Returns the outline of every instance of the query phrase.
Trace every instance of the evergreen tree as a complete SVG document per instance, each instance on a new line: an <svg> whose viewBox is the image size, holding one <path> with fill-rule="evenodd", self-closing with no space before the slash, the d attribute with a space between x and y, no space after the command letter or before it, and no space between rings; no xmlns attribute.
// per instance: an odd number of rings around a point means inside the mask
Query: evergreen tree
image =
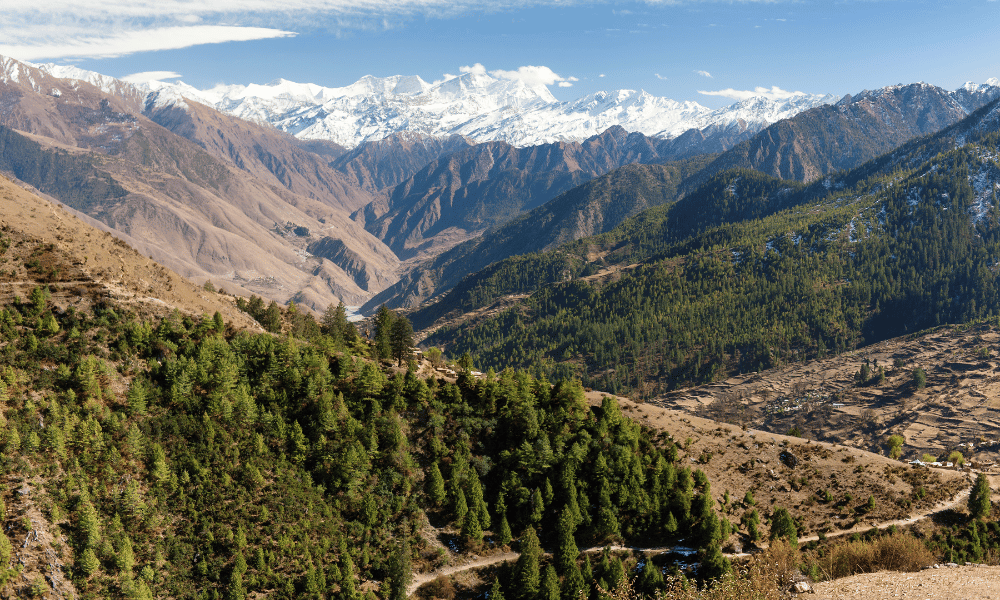
<svg viewBox="0 0 1000 600"><path fill-rule="evenodd" d="M267 331L271 333L280 333L282 324L281 313L280 309L275 301L272 300L264 312L259 320L262 327Z"/></svg>
<svg viewBox="0 0 1000 600"><path fill-rule="evenodd" d="M353 600L357 598L357 594L355 581L354 566L353 562L349 554L342 547L341 554L341 571L342 577L340 583L341 593L344 600Z"/></svg>
<svg viewBox="0 0 1000 600"><path fill-rule="evenodd" d="M798 546L797 533L797 529L791 516L787 510L779 507L775 509L771 519L770 540L782 538L786 539L791 545Z"/></svg>
<svg viewBox="0 0 1000 600"><path fill-rule="evenodd" d="M692 508L692 517L696 520L692 532L694 544L698 547L703 547L709 545L719 537L719 521L714 509L714 502L709 492L696 495Z"/></svg>
<svg viewBox="0 0 1000 600"><path fill-rule="evenodd" d="M561 513L557 527L557 546L555 550L555 563L557 568L560 573L565 574L569 573L571 569L575 568L577 559L579 552L574 536L575 524L575 519L568 504Z"/></svg>
<svg viewBox="0 0 1000 600"><path fill-rule="evenodd" d="M712 543L707 548L699 570L699 578L703 581L721 578L732 569L730 561L723 556L720 548L717 543Z"/></svg>
<svg viewBox="0 0 1000 600"><path fill-rule="evenodd" d="M498 535L498 541L501 546L507 546L512 540L512 534L505 511L501 513L501 516Z"/></svg>
<svg viewBox="0 0 1000 600"><path fill-rule="evenodd" d="M391 336L392 326L395 320L395 315L383 304L378 310L374 319L375 332L374 333L374 345L376 357L380 359L389 359L392 355L392 347Z"/></svg>
<svg viewBox="0 0 1000 600"><path fill-rule="evenodd" d="M550 563L544 570L538 596L538 600L560 600L561 595L558 576L554 567Z"/></svg>
<svg viewBox="0 0 1000 600"><path fill-rule="evenodd" d="M409 358L413 344L413 329L409 320L402 316L397 316L392 323L390 333L390 340L391 356L397 360L397 366L402 366L405 360Z"/></svg>
<svg viewBox="0 0 1000 600"><path fill-rule="evenodd" d="M575 561L564 573L564 578L562 586L562 600L578 600L581 592L587 590L587 584L584 579L581 570Z"/></svg>
<svg viewBox="0 0 1000 600"><path fill-rule="evenodd" d="M495 577L493 583L487 596L487 600L504 600L504 598L498 578Z"/></svg>
<svg viewBox="0 0 1000 600"><path fill-rule="evenodd" d="M647 558L641 572L638 583L639 589L650 597L653 597L659 589L663 587L664 580L660 568L654 564L651 558Z"/></svg>
<svg viewBox="0 0 1000 600"><path fill-rule="evenodd" d="M539 541L534 528L529 526L523 533L520 540L520 555L514 567L512 578L512 592L513 600L536 600L540 584L540 568L539 563L541 552Z"/></svg>
<svg viewBox="0 0 1000 600"><path fill-rule="evenodd" d="M478 472L474 469L470 469L468 477L468 484L469 492L467 499L469 510L476 512L481 529L488 529L491 524L487 505L484 499L484 495Z"/></svg>
<svg viewBox="0 0 1000 600"><path fill-rule="evenodd" d="M84 547L91 548L95 547L100 539L100 528L98 515L94 507L89 500L85 500L82 504L78 512L78 528L81 539L81 543Z"/></svg>
<svg viewBox="0 0 1000 600"><path fill-rule="evenodd" d="M100 567L100 563L96 556L93 548L87 547L81 554L77 562L77 565L85 576L89 577L95 574Z"/></svg>
<svg viewBox="0 0 1000 600"><path fill-rule="evenodd" d="M131 577L135 562L134 550L131 539L126 534L121 542L115 558L116 565L123 576L127 578Z"/></svg>
<svg viewBox="0 0 1000 600"><path fill-rule="evenodd" d="M606 479L602 479L599 484L600 489L599 496L598 512L595 524L597 536L601 539L619 535L619 524L617 516L617 512L611 501L609 487L610 487Z"/></svg>
<svg viewBox="0 0 1000 600"><path fill-rule="evenodd" d="M441 506L446 498L446 494L445 483L438 466L437 461L431 464L427 479L427 493L431 503L435 506Z"/></svg>
<svg viewBox="0 0 1000 600"><path fill-rule="evenodd" d="M455 496L454 511L455 519L457 523L462 524L469 511L465 495L462 489L458 488Z"/></svg>
<svg viewBox="0 0 1000 600"><path fill-rule="evenodd" d="M480 524L478 512L474 510L470 510L466 514L462 524L461 535L466 541L473 544L477 544L482 541L483 530Z"/></svg>
<svg viewBox="0 0 1000 600"><path fill-rule="evenodd" d="M991 492L989 480L984 474L980 473L977 477L971 493L968 499L968 508L971 518L983 520L989 518L992 509L991 500Z"/></svg>
<svg viewBox="0 0 1000 600"><path fill-rule="evenodd" d="M410 583L412 577L411 560L411 550L408 540L404 537L402 542L398 546L390 562L388 574L392 583L390 590L389 600L407 600L407 589Z"/></svg>
<svg viewBox="0 0 1000 600"><path fill-rule="evenodd" d="M238 570L233 570L230 576L230 580L226 596L226 600L245 600L246 596L246 591L244 585L242 574Z"/></svg>
<svg viewBox="0 0 1000 600"><path fill-rule="evenodd" d="M530 522L533 524L539 524L543 518L545 506L543 497L539 488L536 487L532 495L532 511L530 517Z"/></svg>

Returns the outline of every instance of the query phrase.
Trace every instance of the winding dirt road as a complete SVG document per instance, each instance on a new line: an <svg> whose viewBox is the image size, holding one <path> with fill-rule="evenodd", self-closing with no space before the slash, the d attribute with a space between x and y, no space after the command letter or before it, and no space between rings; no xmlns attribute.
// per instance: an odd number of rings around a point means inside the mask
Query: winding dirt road
<svg viewBox="0 0 1000 600"><path fill-rule="evenodd" d="M478 558L464 564L445 567L428 573L414 573L410 584L407 589L407 595L411 596L421 586L439 577L452 575L464 571L481 568L504 562L517 560L520 555L518 552L510 551L500 554ZM871 528L884 529L894 526L904 526L909 525L960 505L967 499L972 489L971 485L957 494L951 499L937 504L926 511L903 519L893 520L871 525L858 525L851 529L838 531L827 535L826 539L870 531ZM614 551L628 551L648 553L659 553L673 550L674 546L656 547L642 547L611 545L605 547ZM603 551L605 546L580 549L581 553L595 553ZM800 543L818 540L818 534L799 538ZM749 556L748 554L726 555L733 557ZM766 544L760 545L766 548Z"/></svg>

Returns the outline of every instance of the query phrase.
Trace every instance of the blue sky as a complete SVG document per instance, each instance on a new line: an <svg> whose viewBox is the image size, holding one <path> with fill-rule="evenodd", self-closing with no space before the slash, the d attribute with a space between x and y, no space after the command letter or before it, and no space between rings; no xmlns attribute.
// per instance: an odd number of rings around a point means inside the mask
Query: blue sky
<svg viewBox="0 0 1000 600"><path fill-rule="evenodd" d="M430 82L479 62L488 69L516 70L523 66L547 67L554 96L565 101L599 90L630 88L717 108L758 88L842 95L891 84L924 81L952 89L969 80L980 82L1000 75L1000 1L974 0L713 1L709 0L651 0L644 2L603 2L576 0L502 0L491 2L410 0L5 0L0 20L0 54L32 61L70 64L116 76L156 71L180 75L185 82L203 88L219 83L264 83L280 77L334 87L350 83L365 75L416 74Z"/></svg>

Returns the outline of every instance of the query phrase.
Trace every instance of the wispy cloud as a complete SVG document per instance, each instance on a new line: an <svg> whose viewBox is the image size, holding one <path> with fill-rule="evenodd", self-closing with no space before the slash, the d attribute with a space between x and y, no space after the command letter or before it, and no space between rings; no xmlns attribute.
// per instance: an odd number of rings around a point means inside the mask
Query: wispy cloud
<svg viewBox="0 0 1000 600"><path fill-rule="evenodd" d="M182 74L172 71L149 71L130 74L120 78L122 80L127 82L136 84L154 81L163 81L171 79L176 79L182 77Z"/></svg>
<svg viewBox="0 0 1000 600"><path fill-rule="evenodd" d="M289 36L295 31L326 30L338 33L345 30L383 30L391 28L414 16L436 18L478 13L492 13L534 6L571 6L605 4L604 0L205 0L12 0L4 0L0 15L0 53L23 59L118 56L138 52L181 48L196 45ZM649 5L675 4L680 0L642 0ZM750 2L767 0L740 0Z"/></svg>
<svg viewBox="0 0 1000 600"><path fill-rule="evenodd" d="M668 80L668 78L658 73L656 73L655 76L657 79L662 80Z"/></svg>
<svg viewBox="0 0 1000 600"><path fill-rule="evenodd" d="M694 73L707 78L713 78L713 76L709 72L702 70L695 70Z"/></svg>
<svg viewBox="0 0 1000 600"><path fill-rule="evenodd" d="M259 27L241 27L218 25L198 25L185 27L166 27L143 30L120 31L103 34L83 34L55 39L36 38L32 40L0 40L0 53L24 60L35 60L49 58L84 57L116 57L138 52L184 48L197 45L295 36L295 32Z"/></svg>
<svg viewBox="0 0 1000 600"><path fill-rule="evenodd" d="M805 95L805 93L800 91L787 91L775 86L768 88L758 86L753 90L736 90L731 88L715 91L705 91L699 90L698 93L703 95L724 97L739 100L745 100L754 97L763 97L774 100L785 100L796 96Z"/></svg>

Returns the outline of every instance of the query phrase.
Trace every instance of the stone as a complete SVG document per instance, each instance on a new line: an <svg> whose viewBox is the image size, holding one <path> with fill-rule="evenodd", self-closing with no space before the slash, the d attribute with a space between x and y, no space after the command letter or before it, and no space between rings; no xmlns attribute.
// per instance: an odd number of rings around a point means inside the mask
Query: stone
<svg viewBox="0 0 1000 600"><path fill-rule="evenodd" d="M813 591L809 583L805 581L797 581L792 587L792 591L796 593L809 593Z"/></svg>

